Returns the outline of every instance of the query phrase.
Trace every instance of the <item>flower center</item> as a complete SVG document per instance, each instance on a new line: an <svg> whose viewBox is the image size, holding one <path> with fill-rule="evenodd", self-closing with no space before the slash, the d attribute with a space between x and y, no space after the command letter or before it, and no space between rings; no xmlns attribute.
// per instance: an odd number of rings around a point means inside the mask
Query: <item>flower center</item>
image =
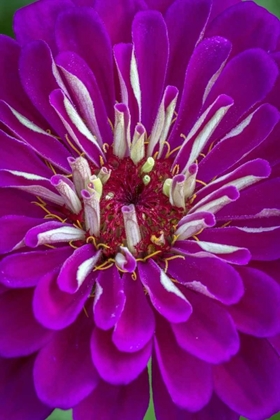
<svg viewBox="0 0 280 420"><path fill-rule="evenodd" d="M171 245L173 236L178 222L184 213L183 209L171 205L169 199L163 192L163 186L165 181L171 177L170 167L172 163L167 159L159 159L150 165L145 163L143 158L137 165L128 157L121 159L112 154L108 159L106 165L107 171L111 173L109 180L104 184L102 197L100 201L100 219L101 221L99 242L103 243L110 246L103 251L106 256L113 256L118 252L119 246L127 246L126 217L126 213L132 212L136 220L139 231L139 241L134 246L134 254L138 257L143 257L159 250L165 251L169 249Z"/></svg>

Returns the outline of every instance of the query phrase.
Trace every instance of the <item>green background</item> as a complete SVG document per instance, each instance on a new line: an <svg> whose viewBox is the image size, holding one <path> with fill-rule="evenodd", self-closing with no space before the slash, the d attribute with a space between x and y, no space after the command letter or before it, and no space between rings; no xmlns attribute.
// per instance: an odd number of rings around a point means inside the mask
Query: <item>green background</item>
<svg viewBox="0 0 280 420"><path fill-rule="evenodd" d="M0 33L4 33L12 35L12 31L11 27L12 23L12 17L15 10L21 6L33 2L26 0L0 0ZM257 3L265 7L273 13L280 17L280 0L258 0ZM48 420L72 420L71 411L67 411L55 410ZM146 415L145 420L154 420L153 407L150 405L149 409ZM280 413L271 418L271 420L280 420Z"/></svg>

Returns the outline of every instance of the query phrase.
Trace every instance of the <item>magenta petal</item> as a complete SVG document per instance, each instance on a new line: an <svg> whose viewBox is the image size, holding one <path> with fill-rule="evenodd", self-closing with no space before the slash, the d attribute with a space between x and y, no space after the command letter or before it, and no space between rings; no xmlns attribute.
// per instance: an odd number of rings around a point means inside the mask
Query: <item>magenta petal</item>
<svg viewBox="0 0 280 420"><path fill-rule="evenodd" d="M5 359L0 358L0 369L1 373L0 378L0 397L1 415L2 419L17 420L46 419L53 409L43 404L38 398L34 389L33 374L33 369L34 357L27 358Z"/></svg>
<svg viewBox="0 0 280 420"><path fill-rule="evenodd" d="M6 357L16 357L29 355L41 348L50 338L50 332L41 326L34 317L32 309L33 289L27 289L23 290L17 290L9 291L1 295L0 296L0 355Z"/></svg>
<svg viewBox="0 0 280 420"><path fill-rule="evenodd" d="M131 353L122 352L117 349L112 341L111 332L103 331L97 328L95 328L92 335L91 344L91 349L93 362L98 372L103 379L113 385L125 385L136 379L138 375L142 372L147 365L151 355L152 343L150 342L143 348L139 351Z"/></svg>
<svg viewBox="0 0 280 420"><path fill-rule="evenodd" d="M34 367L34 380L36 390L40 399L48 405L65 409L71 408L89 395L96 386L99 380L99 377L94 367L91 359L90 344L90 338L93 325L92 320L82 313L75 323L62 331L54 333L52 340L41 349L36 359Z"/></svg>
<svg viewBox="0 0 280 420"><path fill-rule="evenodd" d="M238 329L243 332L249 334L259 337L267 337L280 333L280 287L272 278L261 271L248 267L240 267L239 270L244 283L245 292L239 303L228 308Z"/></svg>
<svg viewBox="0 0 280 420"><path fill-rule="evenodd" d="M45 219L40 219L23 216L5 216L0 219L1 227L0 250L0 255L11 251L24 245L23 240L25 235L28 230L41 223Z"/></svg>
<svg viewBox="0 0 280 420"><path fill-rule="evenodd" d="M175 86L182 92L185 77L185 73L191 56L197 44L206 23L211 7L211 1L207 0L178 0L173 2L167 11L165 18L169 34L170 48L170 58L168 70L167 81L168 84ZM207 69L207 63L205 67Z"/></svg>
<svg viewBox="0 0 280 420"><path fill-rule="evenodd" d="M239 420L239 415L233 411L217 397L215 393L213 393L211 400L203 409L195 413L182 409L173 402L167 390L161 375L156 358L154 356L152 363L152 374L153 396L156 418L158 420L168 420L172 419L181 420L211 420L215 419L220 420Z"/></svg>
<svg viewBox="0 0 280 420"><path fill-rule="evenodd" d="M124 307L125 301L125 296L123 288L123 279L120 274L115 265L100 272L96 280L95 300L93 305L94 319L95 323L100 329L107 330L113 327L119 319Z"/></svg>
<svg viewBox="0 0 280 420"><path fill-rule="evenodd" d="M35 291L33 305L35 316L41 324L51 329L57 330L62 329L74 322L77 317L82 310L87 299L91 292L95 277L94 275L87 279L75 294L65 293L58 288L57 281L57 271L53 271L45 275L40 281Z"/></svg>
<svg viewBox="0 0 280 420"><path fill-rule="evenodd" d="M88 418L91 418L103 420L143 420L149 403L149 380L147 370L144 370L136 379L128 384L128 385L116 386L111 385L101 380L95 390L77 406L73 410L73 416L74 420L84 420Z"/></svg>
<svg viewBox="0 0 280 420"><path fill-rule="evenodd" d="M139 263L138 268L141 281L148 292L153 305L158 312L171 322L177 323L186 321L192 313L192 307L185 297L165 273L151 258L146 265L146 263Z"/></svg>
<svg viewBox="0 0 280 420"><path fill-rule="evenodd" d="M278 356L267 341L244 335L241 342L242 344L240 352L229 362L220 366L214 367L213 371L214 375L214 386L218 395L230 408L244 416L253 420L257 420L269 417L280 410L280 362Z"/></svg>
<svg viewBox="0 0 280 420"><path fill-rule="evenodd" d="M131 42L131 26L134 16L138 11L143 10L147 8L145 0L114 0L114 3L110 0L95 0L95 8L101 18L105 24L106 28L108 32L113 45L122 42ZM116 22L118 23L116 26Z"/></svg>
<svg viewBox="0 0 280 420"><path fill-rule="evenodd" d="M97 262L100 257L100 251L96 251L92 244L86 244L81 247L77 248L68 259L67 258L62 267L58 276L57 283L60 289L65 292L70 293L76 293L83 283L87 281L87 277L92 273L93 269Z"/></svg>
<svg viewBox="0 0 280 420"><path fill-rule="evenodd" d="M124 274L123 278L124 282L124 290L126 298L124 309L120 316L120 317L115 326L112 339L117 348L122 351L131 352L137 351L145 346L151 339L155 331L155 322L154 315L145 295L142 284L139 279L133 280L130 274Z"/></svg>
<svg viewBox="0 0 280 420"><path fill-rule="evenodd" d="M233 322L227 310L213 300L200 294L189 292L187 295L193 307L193 312L188 321L184 323L173 324L172 328L178 343L182 348L197 357L207 362L217 364L229 360L239 349L239 337Z"/></svg>
<svg viewBox="0 0 280 420"><path fill-rule="evenodd" d="M39 207L30 202L32 200L32 196L22 191L17 190L16 198L13 188L2 188L0 191L0 200L1 204L0 209L0 216L13 215L27 215L32 218L42 218L45 216L45 212Z"/></svg>
<svg viewBox="0 0 280 420"><path fill-rule="evenodd" d="M19 66L19 71L22 83L23 86L27 94L35 106L46 119L50 125L49 129L53 129L64 140L65 130L62 123L49 103L49 95L53 90L58 88L61 84L58 71L54 74L55 65L51 51L48 45L40 40L38 41L34 41L28 44L22 49ZM36 62L36 67L32 64Z"/></svg>
<svg viewBox="0 0 280 420"><path fill-rule="evenodd" d="M250 251L253 260L268 261L275 260L280 257L280 227L256 228L237 227L216 228L210 228L201 233L200 239L212 241L213 239L217 242L223 244L246 247Z"/></svg>
<svg viewBox="0 0 280 420"><path fill-rule="evenodd" d="M227 63L210 92L205 104L205 107L209 106L220 94L225 94L233 98L234 102L234 106L228 111L227 116L219 125L213 136L213 139L221 136L228 132L237 122L240 117L249 110L257 103L264 99L266 95L270 92L276 80L278 73L277 67L273 59L264 51L260 49L250 49L239 54Z"/></svg>
<svg viewBox="0 0 280 420"><path fill-rule="evenodd" d="M87 7L73 10L69 9L60 15L57 21L56 30L56 40L60 51L71 51L77 53L80 57L84 59L92 70L96 79L108 113L108 117L113 121L114 88L113 79L113 60L109 38L103 23L98 15L93 8Z"/></svg>
<svg viewBox="0 0 280 420"><path fill-rule="evenodd" d="M263 8L258 7L254 2L249 2L241 3L227 9L210 24L206 31L206 36L218 35L223 36L231 41L234 47L233 50L233 54L236 54L246 49L257 47L261 48L266 51L274 51L277 45L280 32L279 20L274 16ZM214 8L218 2L221 2L221 0L214 2Z"/></svg>
<svg viewBox="0 0 280 420"><path fill-rule="evenodd" d="M197 411L204 407L210 400L212 393L212 378L210 365L202 361L191 355L179 347L168 324L161 319L157 323L157 329L155 345L155 352L161 374L167 389L173 402L180 407L192 411Z"/></svg>
<svg viewBox="0 0 280 420"><path fill-rule="evenodd" d="M141 116L140 120L143 124L148 132L151 130L163 92L169 52L168 47L168 43L167 30L164 19L160 13L152 11L144 11L137 14L133 22L132 29L132 35L139 78L141 94ZM157 71L160 67L161 71Z"/></svg>
<svg viewBox="0 0 280 420"><path fill-rule="evenodd" d="M233 267L220 259L203 252L190 255L185 255L183 259L179 258L168 262L168 273L182 284L201 293L208 294L225 304L232 304L239 301L244 292L244 289L241 277Z"/></svg>
<svg viewBox="0 0 280 420"><path fill-rule="evenodd" d="M10 255L0 261L0 279L1 283L11 288L23 288L36 286L39 280L48 272L60 267L67 258L73 253L73 249L70 246L57 249L47 249L44 251L39 251L18 253Z"/></svg>
<svg viewBox="0 0 280 420"><path fill-rule="evenodd" d="M13 27L16 37L20 44L25 44L31 41L41 39L47 42L51 46L53 50L56 50L53 27L57 17L64 9L73 7L73 4L71 0L60 0L59 2L56 0L49 0L47 1L40 1L22 8L17 11L14 17L14 23ZM37 16L42 16L44 20L44 25L42 22Z"/></svg>

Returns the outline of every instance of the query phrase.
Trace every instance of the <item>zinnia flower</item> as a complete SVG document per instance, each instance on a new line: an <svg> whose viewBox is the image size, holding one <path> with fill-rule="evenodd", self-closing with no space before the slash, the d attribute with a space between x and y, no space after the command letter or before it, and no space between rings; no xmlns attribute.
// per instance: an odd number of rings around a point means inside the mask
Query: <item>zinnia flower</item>
<svg viewBox="0 0 280 420"><path fill-rule="evenodd" d="M143 420L149 402L149 384L147 366L151 358L152 387L156 418L160 420L236 420L241 415L254 420L265 419L280 409L280 286L280 216L279 41L280 27L278 19L253 3L230 0L41 0L18 11L14 20L15 40L0 36L1 243L0 281L1 291L0 341L1 369L0 418L12 420L44 420L54 408L73 409L74 420Z"/></svg>

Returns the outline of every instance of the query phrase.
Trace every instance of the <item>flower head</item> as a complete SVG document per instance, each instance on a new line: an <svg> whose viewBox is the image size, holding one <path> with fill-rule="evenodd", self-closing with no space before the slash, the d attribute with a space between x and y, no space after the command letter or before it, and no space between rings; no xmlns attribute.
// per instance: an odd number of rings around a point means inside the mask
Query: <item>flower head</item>
<svg viewBox="0 0 280 420"><path fill-rule="evenodd" d="M96 419L143 420L149 401L148 363L152 358L152 389L157 419L218 420L236 420L241 415L257 420L266 418L280 409L280 366L279 353L280 314L279 259L280 255L279 136L279 21L254 3L235 0L117 0L40 0L16 12L14 22L16 41L2 35L0 39L0 128L1 156L0 163L1 231L0 292L1 418L13 420L43 419L56 407L73 410L74 420Z"/></svg>

